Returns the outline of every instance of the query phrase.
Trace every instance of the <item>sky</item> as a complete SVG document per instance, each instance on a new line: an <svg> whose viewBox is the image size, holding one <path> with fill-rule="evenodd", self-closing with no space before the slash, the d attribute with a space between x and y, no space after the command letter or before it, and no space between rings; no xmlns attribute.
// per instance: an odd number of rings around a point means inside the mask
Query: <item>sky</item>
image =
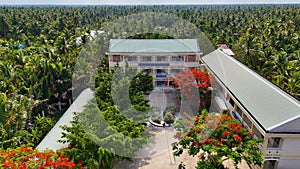
<svg viewBox="0 0 300 169"><path fill-rule="evenodd" d="M159 4L300 4L300 0L0 0L0 5L128 5L133 4L138 5Z"/></svg>

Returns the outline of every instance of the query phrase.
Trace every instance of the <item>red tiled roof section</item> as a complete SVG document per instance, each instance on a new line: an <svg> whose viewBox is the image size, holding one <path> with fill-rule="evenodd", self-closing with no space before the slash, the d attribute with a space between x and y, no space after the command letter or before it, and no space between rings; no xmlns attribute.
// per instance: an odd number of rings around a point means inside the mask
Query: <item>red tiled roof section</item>
<svg viewBox="0 0 300 169"><path fill-rule="evenodd" d="M227 45L225 44L219 44L219 47L223 49L229 49Z"/></svg>

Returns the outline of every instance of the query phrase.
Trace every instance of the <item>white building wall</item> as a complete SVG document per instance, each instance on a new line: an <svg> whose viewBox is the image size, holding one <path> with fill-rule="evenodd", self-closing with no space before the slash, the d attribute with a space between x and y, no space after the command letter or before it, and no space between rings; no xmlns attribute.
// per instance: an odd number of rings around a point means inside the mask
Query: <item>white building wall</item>
<svg viewBox="0 0 300 169"><path fill-rule="evenodd" d="M278 166L278 169L299 169L300 167L300 159L290 159L280 158Z"/></svg>
<svg viewBox="0 0 300 169"><path fill-rule="evenodd" d="M279 161L278 168L281 169L299 169L300 167L300 138L284 138L284 139L281 152L281 157Z"/></svg>
<svg viewBox="0 0 300 169"><path fill-rule="evenodd" d="M281 154L283 156L298 156L299 158L299 163L300 161L300 138L284 138L282 147ZM300 168L300 164L298 168L298 169Z"/></svg>

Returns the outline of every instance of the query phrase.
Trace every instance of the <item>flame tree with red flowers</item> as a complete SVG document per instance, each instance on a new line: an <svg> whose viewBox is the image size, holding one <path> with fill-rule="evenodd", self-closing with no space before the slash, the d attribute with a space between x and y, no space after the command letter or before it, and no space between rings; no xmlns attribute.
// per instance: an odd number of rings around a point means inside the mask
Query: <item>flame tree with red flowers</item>
<svg viewBox="0 0 300 169"><path fill-rule="evenodd" d="M227 160L231 160L236 168L243 161L247 162L248 165L256 165L261 166L263 161L258 144L262 142L262 139L255 139L247 129L243 127L239 121L226 114L221 115L213 113L208 113L207 110L203 110L202 114L193 118L186 116L186 118L179 118L174 126L177 132L175 136L179 141L172 144L175 156L179 156L183 153L184 149L188 150L189 155L198 156L197 169L226 169L223 162ZM183 163L180 163L179 168L183 169L185 168Z"/></svg>
<svg viewBox="0 0 300 169"><path fill-rule="evenodd" d="M210 106L211 95L210 86L211 86L210 79L209 75L207 71L201 71L197 69L191 69L189 70L181 70L181 72L177 73L173 79L175 87L179 87L181 91L182 97L188 98L190 100L195 100L197 104L198 104L203 108L201 109L205 108L208 109Z"/></svg>
<svg viewBox="0 0 300 169"><path fill-rule="evenodd" d="M67 156L60 152L55 152L51 150L43 151L38 151L38 150L28 146L21 145L21 146L14 149L10 149L4 150L0 149L0 168L19 169L43 169L47 168L58 169L82 169L85 167L82 167L83 161L76 163L70 160Z"/></svg>

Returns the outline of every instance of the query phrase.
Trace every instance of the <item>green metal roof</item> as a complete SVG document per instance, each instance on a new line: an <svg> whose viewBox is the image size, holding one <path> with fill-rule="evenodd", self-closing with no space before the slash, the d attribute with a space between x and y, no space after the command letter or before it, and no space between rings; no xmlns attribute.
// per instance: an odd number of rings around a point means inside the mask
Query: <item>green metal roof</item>
<svg viewBox="0 0 300 169"><path fill-rule="evenodd" d="M232 57L227 55L219 50L215 50L215 51L202 57L203 60L206 64L238 100L244 107L256 120L266 131L273 132L300 132L300 102L282 90L247 67Z"/></svg>
<svg viewBox="0 0 300 169"><path fill-rule="evenodd" d="M200 51L197 40L195 39L111 39L110 42L110 46L108 52L111 53L120 53L147 52L154 52L185 53L193 53L200 52Z"/></svg>

